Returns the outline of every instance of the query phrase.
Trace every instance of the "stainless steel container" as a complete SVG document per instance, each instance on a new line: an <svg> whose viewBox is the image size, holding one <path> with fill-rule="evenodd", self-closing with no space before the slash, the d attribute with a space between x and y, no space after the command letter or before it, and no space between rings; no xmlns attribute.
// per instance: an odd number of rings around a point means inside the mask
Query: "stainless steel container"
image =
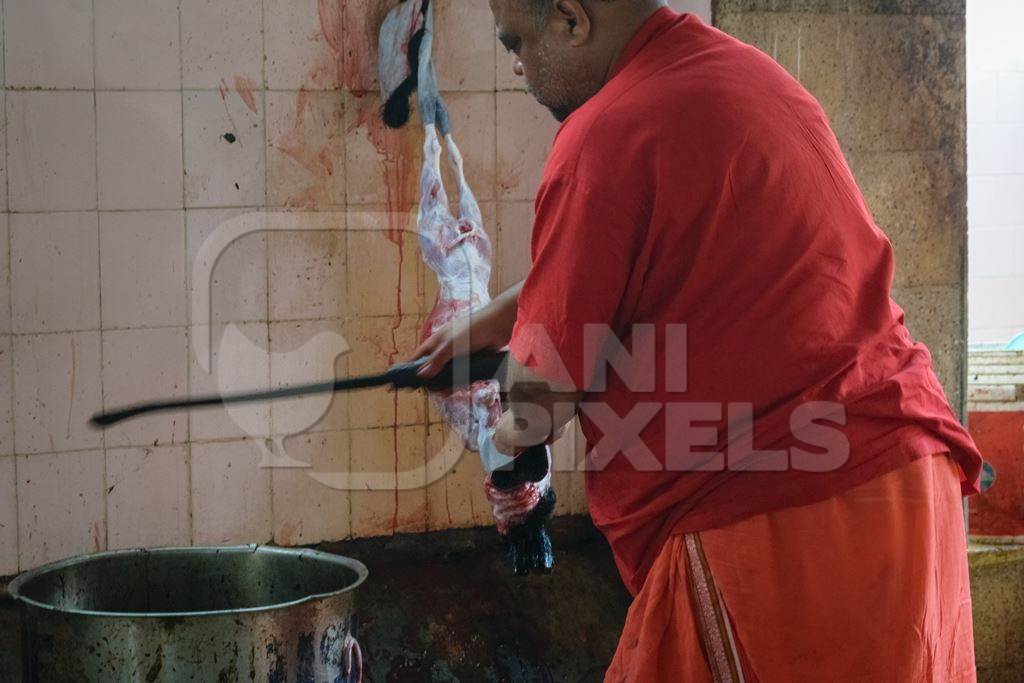
<svg viewBox="0 0 1024 683"><path fill-rule="evenodd" d="M301 681L358 681L361 675L361 655L352 633L354 590L368 577L365 565L352 559L314 551L255 546L219 548L179 548L115 551L67 559L26 572L10 583L8 592L23 605L25 681L262 681L286 683Z"/></svg>

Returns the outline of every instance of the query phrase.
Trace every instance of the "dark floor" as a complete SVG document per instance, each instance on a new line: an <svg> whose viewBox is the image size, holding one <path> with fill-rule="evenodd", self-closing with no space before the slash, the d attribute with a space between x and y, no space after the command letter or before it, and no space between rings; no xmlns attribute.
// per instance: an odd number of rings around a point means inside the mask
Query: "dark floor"
<svg viewBox="0 0 1024 683"><path fill-rule="evenodd" d="M585 519L558 519L553 530L557 567L550 576L515 577L504 566L501 549L493 529L457 531L383 541L352 542L325 548L361 559L370 568L370 579L359 595L362 633L358 638L366 651L370 681L600 681L613 654L629 602L604 541Z"/></svg>
<svg viewBox="0 0 1024 683"><path fill-rule="evenodd" d="M4 683L21 680L21 635L20 620L16 606L11 598L4 592L0 597L0 680Z"/></svg>
<svg viewBox="0 0 1024 683"><path fill-rule="evenodd" d="M613 653L629 602L604 541L585 518L559 518L553 522L552 534L556 552L556 569L550 576L514 577L504 565L502 548L493 528L445 531L428 534L325 544L318 549L354 557L369 566L370 577L357 593L358 637L366 657L368 682L445 681L483 682L494 681L600 681ZM0 683L20 680L20 626L17 609L8 596L0 595Z"/></svg>

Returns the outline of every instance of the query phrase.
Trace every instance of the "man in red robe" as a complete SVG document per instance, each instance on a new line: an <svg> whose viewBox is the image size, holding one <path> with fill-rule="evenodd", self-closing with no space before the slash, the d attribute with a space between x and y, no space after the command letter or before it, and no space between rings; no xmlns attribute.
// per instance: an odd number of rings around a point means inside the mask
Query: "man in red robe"
<svg viewBox="0 0 1024 683"><path fill-rule="evenodd" d="M466 337L470 349L511 347L512 404L494 439L509 454L547 440L577 414L589 445L586 477L590 514L609 541L623 579L635 598L607 681L974 681L973 640L961 495L976 491L982 458L947 403L925 347L909 338L901 308L889 298L894 269L892 245L875 224L818 102L767 55L655 0L490 0L499 36L533 95L561 121L537 197L529 277L472 319L440 331L418 349L437 368Z"/></svg>

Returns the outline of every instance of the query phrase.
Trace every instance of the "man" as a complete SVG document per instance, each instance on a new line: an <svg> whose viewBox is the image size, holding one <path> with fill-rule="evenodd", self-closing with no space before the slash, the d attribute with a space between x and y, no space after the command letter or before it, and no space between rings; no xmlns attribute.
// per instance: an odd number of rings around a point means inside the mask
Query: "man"
<svg viewBox="0 0 1024 683"><path fill-rule="evenodd" d="M512 404L494 438L511 455L548 439L577 412L590 447L586 474L591 517L608 538L624 581L635 596L607 681L972 681L976 678L961 494L976 491L981 458L944 398L925 347L910 340L900 308L889 297L894 265L891 244L873 221L818 103L772 59L658 0L490 0L500 38L533 95L563 123L553 145L537 200L528 279L472 318L436 334L417 350L432 357L427 374L449 358L456 343L476 349L511 347Z"/></svg>

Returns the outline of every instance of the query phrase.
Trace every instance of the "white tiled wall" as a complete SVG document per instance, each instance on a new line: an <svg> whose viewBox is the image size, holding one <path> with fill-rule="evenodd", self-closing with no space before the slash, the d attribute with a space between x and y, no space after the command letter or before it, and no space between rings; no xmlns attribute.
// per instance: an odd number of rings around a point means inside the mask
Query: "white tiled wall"
<svg viewBox="0 0 1024 683"><path fill-rule="evenodd" d="M968 178L969 248L969 337L971 343L1003 343L1024 330L1024 43L1019 39L1024 32L1024 4L1016 0L969 0L967 23L968 49Z"/></svg>
<svg viewBox="0 0 1024 683"><path fill-rule="evenodd" d="M258 467L283 452L317 472L412 469L443 447L447 433L421 394L383 392L145 418L100 434L85 424L93 411L143 399L279 386L339 373L380 371L415 344L436 292L414 239L384 232L413 226L383 211L415 206L422 137L414 124L402 133L386 132L376 123L374 33L390 0L0 0L0 75L0 517L0 576L80 552L135 546L279 541L287 544L490 523L478 457L465 454L446 477L418 490L352 492L326 487L303 470ZM471 179L495 245L494 287L511 285L526 273L533 192L556 124L527 95L496 40L486 2L437 0L438 66ZM231 244L214 263L210 316L193 311L194 271L203 241L220 226L263 208L302 210L300 230L247 234ZM581 475L556 472L561 513L586 510ZM580 458L582 442L573 436L556 447L561 463ZM212 340L212 366L206 366L191 349L204 338ZM677 0L673 6L709 15L709 0Z"/></svg>

